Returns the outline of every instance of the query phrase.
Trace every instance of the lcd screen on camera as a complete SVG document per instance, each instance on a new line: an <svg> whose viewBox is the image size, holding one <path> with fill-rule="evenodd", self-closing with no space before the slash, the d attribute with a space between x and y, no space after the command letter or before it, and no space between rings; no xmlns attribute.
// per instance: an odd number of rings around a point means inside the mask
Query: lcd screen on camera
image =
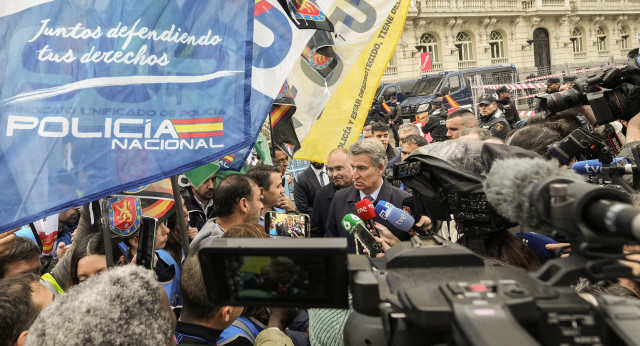
<svg viewBox="0 0 640 346"><path fill-rule="evenodd" d="M332 239L233 239L212 241L210 246L202 248L199 252L200 264L202 269L208 296L212 302L223 305L319 307L343 308L347 307L347 288L348 278L346 268L346 242L337 242Z"/></svg>

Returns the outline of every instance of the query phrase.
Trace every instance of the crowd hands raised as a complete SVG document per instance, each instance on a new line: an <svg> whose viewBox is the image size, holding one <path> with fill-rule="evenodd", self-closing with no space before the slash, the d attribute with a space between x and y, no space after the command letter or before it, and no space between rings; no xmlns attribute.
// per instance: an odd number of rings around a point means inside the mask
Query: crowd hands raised
<svg viewBox="0 0 640 346"><path fill-rule="evenodd" d="M386 122L372 122L363 129L363 138L348 149L336 148L327 156L327 164L315 163L294 180L288 172L289 157L282 151L275 149L274 165L257 165L244 174L234 174L218 180L214 174L200 186L186 185L181 192L191 255L184 257L181 247L177 213L171 213L157 225L154 267L150 270L135 264L138 240L135 236L122 241L112 239L112 253L107 254L103 236L92 228L89 205L60 213L56 250L44 255L36 240L20 235L25 229L0 234L0 345L157 345L170 344L271 345L342 344L342 319L327 319L324 311L263 307L216 306L208 300L196 251L212 238L265 238L264 217L267 211L295 212L302 209L311 216L311 237L346 237L350 253L367 253L341 225L345 215L356 212L355 203L367 199L375 203L385 201L399 208L410 195L401 184L398 188L388 181L384 172L422 146L445 141L482 141L518 146L553 160L547 149L549 145L564 138L577 128L594 125L594 118L589 106L575 107L572 113L548 117L534 116L525 121L504 118L493 98L483 98L478 118L471 110L461 109L444 116L438 112L442 102L434 102L432 112L415 124L398 124L398 119L391 120L392 130ZM525 243L510 230L503 230L485 239L487 264L519 267L533 272L551 257L570 256L571 244L563 244L547 237L537 237L547 243L541 247ZM396 229L377 214L368 225L369 231L385 251L419 232L434 232L465 245L468 238L456 236L455 226L445 228L425 216L418 217L410 232ZM611 294L636 298L640 296L640 282L634 278L594 283L584 279L575 284L576 290L593 294ZM627 133L625 149L640 142L640 114L615 128ZM284 184L294 185L295 202L285 194ZM640 266L632 261L626 263L640 276ZM107 256L113 256L115 267L107 268ZM282 288L291 285L290 281L277 283ZM276 280L271 272L259 273ZM630 253L638 251L636 247L627 247ZM323 315L322 324L313 318Z"/></svg>

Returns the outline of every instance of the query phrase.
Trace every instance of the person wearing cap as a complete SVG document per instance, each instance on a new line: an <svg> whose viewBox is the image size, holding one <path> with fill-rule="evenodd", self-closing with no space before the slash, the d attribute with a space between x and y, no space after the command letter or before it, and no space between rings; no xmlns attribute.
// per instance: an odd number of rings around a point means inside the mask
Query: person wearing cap
<svg viewBox="0 0 640 346"><path fill-rule="evenodd" d="M511 127L500 109L499 109L495 99L489 95L485 95L480 97L478 105L480 110L480 115L478 121L478 127L488 129L493 137L496 137L505 140L511 129Z"/></svg>
<svg viewBox="0 0 640 346"><path fill-rule="evenodd" d="M447 112L442 106L442 99L433 99L430 103L431 112L430 112L426 123L422 128L422 132L425 134L429 133L433 139L432 142L439 142L447 140L447 128L446 124L447 118Z"/></svg>
<svg viewBox="0 0 640 346"><path fill-rule="evenodd" d="M559 91L564 91L572 87L573 83L577 78L576 76L572 75L566 75L568 76L564 76L562 81L563 83L564 84L560 87Z"/></svg>
<svg viewBox="0 0 640 346"><path fill-rule="evenodd" d="M552 77L548 79L546 84L547 86L547 88L546 93L551 94L559 91L561 82L559 78L555 77Z"/></svg>
<svg viewBox="0 0 640 346"><path fill-rule="evenodd" d="M503 85L496 91L498 98L497 104L500 109L504 114L511 128L515 128L516 123L521 120L518 113L515 103L515 101L511 100L511 94L508 88Z"/></svg>

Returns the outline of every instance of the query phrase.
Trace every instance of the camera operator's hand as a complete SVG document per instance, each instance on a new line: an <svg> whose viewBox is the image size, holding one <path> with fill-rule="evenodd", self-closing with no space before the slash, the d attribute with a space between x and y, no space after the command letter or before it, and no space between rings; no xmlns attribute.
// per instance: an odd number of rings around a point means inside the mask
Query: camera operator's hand
<svg viewBox="0 0 640 346"><path fill-rule="evenodd" d="M431 219L427 216L425 216L423 215L415 224L414 226L419 228L425 231L429 230L433 227Z"/></svg>
<svg viewBox="0 0 640 346"><path fill-rule="evenodd" d="M595 116L591 107L592 106L586 105L583 105L572 108L572 109L578 112L583 115L583 116L591 126L595 126L596 120Z"/></svg>
<svg viewBox="0 0 640 346"><path fill-rule="evenodd" d="M545 247L548 251L553 252L561 251L561 256L559 257L565 258L563 257L568 257L571 251L571 244L569 243L553 243L549 244L546 244Z"/></svg>

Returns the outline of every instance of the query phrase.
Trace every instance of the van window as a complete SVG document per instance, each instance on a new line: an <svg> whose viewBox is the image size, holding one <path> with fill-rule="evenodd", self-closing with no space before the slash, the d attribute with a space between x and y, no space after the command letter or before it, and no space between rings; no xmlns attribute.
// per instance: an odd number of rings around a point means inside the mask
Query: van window
<svg viewBox="0 0 640 346"><path fill-rule="evenodd" d="M404 83L403 83L399 85L402 93L406 93L412 90L413 86L414 87L418 80L413 81Z"/></svg>
<svg viewBox="0 0 640 346"><path fill-rule="evenodd" d="M395 86L391 86L384 90L384 100L387 101L391 100L391 99L396 97L396 88Z"/></svg>
<svg viewBox="0 0 640 346"><path fill-rule="evenodd" d="M445 86L442 90L443 93L450 93L458 91L460 88L460 80L458 75L451 75L446 82Z"/></svg>

